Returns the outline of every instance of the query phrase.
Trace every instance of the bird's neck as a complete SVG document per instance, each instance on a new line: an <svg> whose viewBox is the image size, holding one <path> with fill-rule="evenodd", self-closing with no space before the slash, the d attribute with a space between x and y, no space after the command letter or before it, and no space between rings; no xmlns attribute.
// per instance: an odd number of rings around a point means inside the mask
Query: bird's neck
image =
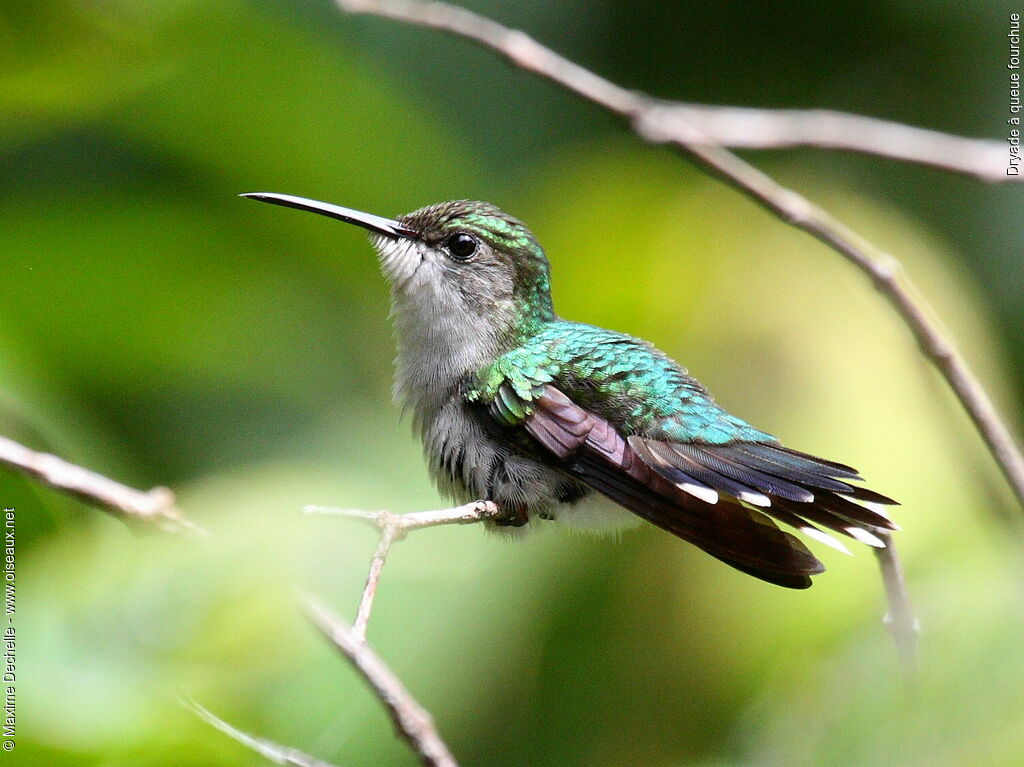
<svg viewBox="0 0 1024 767"><path fill-rule="evenodd" d="M459 395L462 383L502 355L527 341L556 319L548 304L548 311L533 312L527 307L497 307L485 316L448 310L436 304L397 301L392 312L398 349L394 395L403 407L413 411L417 421L427 420L453 397Z"/></svg>

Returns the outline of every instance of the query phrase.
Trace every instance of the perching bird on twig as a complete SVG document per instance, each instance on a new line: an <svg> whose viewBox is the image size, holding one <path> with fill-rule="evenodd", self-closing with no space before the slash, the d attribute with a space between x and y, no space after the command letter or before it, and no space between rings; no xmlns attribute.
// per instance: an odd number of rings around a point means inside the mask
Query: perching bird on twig
<svg viewBox="0 0 1024 767"><path fill-rule="evenodd" d="M525 225L486 202L454 201L430 206L393 220L303 198L255 192L243 196L333 217L368 229L392 291L398 348L396 392L413 412L436 481L455 500L489 499L508 512L499 524L522 527L536 517L586 525L598 521L620 525L630 519L623 507L740 570L777 585L805 589L824 567L796 537L777 528L772 519L841 548L822 528L841 533L873 546L885 546L878 533L898 529L879 508L895 501L854 483L862 480L853 468L786 448L774 437L725 412L683 368L645 341L599 327L562 320L554 313L550 293L550 269L544 251Z"/></svg>

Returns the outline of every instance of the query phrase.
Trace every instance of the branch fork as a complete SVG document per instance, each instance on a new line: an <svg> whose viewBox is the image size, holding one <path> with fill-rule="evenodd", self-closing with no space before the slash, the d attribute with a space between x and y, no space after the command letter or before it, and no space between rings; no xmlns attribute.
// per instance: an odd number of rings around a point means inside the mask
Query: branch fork
<svg viewBox="0 0 1024 767"><path fill-rule="evenodd" d="M375 511L308 506L304 509L304 513L342 516L370 521L380 530L380 537L371 561L368 575L351 633L356 642L364 643L367 628L382 569L392 545L403 538L412 530L449 524L468 524L499 517L502 513L492 501L475 501L456 508L398 514L385 510Z"/></svg>

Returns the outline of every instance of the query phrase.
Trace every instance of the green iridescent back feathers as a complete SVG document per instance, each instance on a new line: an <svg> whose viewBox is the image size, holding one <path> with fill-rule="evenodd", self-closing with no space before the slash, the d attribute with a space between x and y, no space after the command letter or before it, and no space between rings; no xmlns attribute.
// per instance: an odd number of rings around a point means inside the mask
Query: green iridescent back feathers
<svg viewBox="0 0 1024 767"><path fill-rule="evenodd" d="M480 372L478 384L470 389L467 398L490 406L496 418L509 426L521 423L531 412L531 401L541 393L545 384L552 383L579 405L619 425L626 433L673 441L723 444L735 441L776 442L775 438L721 409L704 388L673 361L645 341L599 327L559 320L543 323L538 332Z"/></svg>

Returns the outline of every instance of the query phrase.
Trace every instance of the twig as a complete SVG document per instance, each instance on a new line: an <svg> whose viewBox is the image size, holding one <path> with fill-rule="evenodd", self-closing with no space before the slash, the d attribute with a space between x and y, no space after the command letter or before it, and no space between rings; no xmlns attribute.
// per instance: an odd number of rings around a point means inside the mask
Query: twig
<svg viewBox="0 0 1024 767"><path fill-rule="evenodd" d="M654 100L615 85L544 48L523 33L456 6L422 0L334 0L347 13L366 13L421 25L467 37L506 56L519 67L541 75L623 115L631 103L642 104L651 119L692 143L734 148L769 149L804 146L827 149L840 149L915 163L970 175L991 183L1024 181L1022 176L1007 176L1005 165L1009 154L1001 141L964 137L867 116L824 109L763 109ZM618 101L616 108L593 96L602 92Z"/></svg>
<svg viewBox="0 0 1024 767"><path fill-rule="evenodd" d="M885 542L885 547L874 549L884 582L889 609L884 621L892 637L902 665L908 677L912 677L918 669L917 643L919 632L919 625L910 603L903 568L890 533L879 530L878 535Z"/></svg>
<svg viewBox="0 0 1024 767"><path fill-rule="evenodd" d="M187 520L176 506L175 495L166 487L157 487L145 492L128 487L95 472L70 463L54 455L34 451L7 438L0 437L0 463L38 480L44 485L74 496L125 521L143 520L156 523L165 530L203 532L199 526Z"/></svg>
<svg viewBox="0 0 1024 767"><path fill-rule="evenodd" d="M359 641L365 641L367 627L382 569L391 546L395 540L398 532L397 526L389 524L382 527L380 537L377 548L371 560L370 568L352 629L352 636Z"/></svg>
<svg viewBox="0 0 1024 767"><path fill-rule="evenodd" d="M1022 182L1023 176L1005 174L1008 152L1000 141L959 136L862 115L823 109L767 109L668 102L650 110L650 118L667 126L678 121L677 132L684 133L694 127L699 133L692 143L707 143L737 149L778 149L804 146L822 149L838 149L914 163L974 176L986 182Z"/></svg>
<svg viewBox="0 0 1024 767"><path fill-rule="evenodd" d="M304 509L304 513L347 516L373 522L381 532L378 546L373 556L354 625L350 627L314 597L305 597L306 611L319 629L337 646L369 683L378 697L388 710L399 732L428 767L459 767L438 733L431 716L412 696L397 677L366 643L366 631L381 573L391 546L412 530L449 524L470 524L498 516L501 512L493 502L477 501L454 508L399 514L386 511L370 511L309 506ZM184 703L206 721L241 743L277 763L302 767L332 767L295 749L247 734L229 725L192 700L185 698Z"/></svg>
<svg viewBox="0 0 1024 767"><path fill-rule="evenodd" d="M232 726L189 697L182 697L181 703L206 722L238 742L275 763L292 767L336 767L330 763L320 760L294 748L283 746L272 741L251 735Z"/></svg>
<svg viewBox="0 0 1024 767"><path fill-rule="evenodd" d="M499 517L502 513L493 502L478 500L453 508L397 514L387 511L371 511L310 505L303 509L305 514L345 516L369 521L380 527L393 525L403 533L395 540L400 540L407 532L417 529L453 524L471 524Z"/></svg>
<svg viewBox="0 0 1024 767"><path fill-rule="evenodd" d="M909 327L923 353L946 380L977 427L1020 502L1024 506L1024 459L992 402L963 359L923 307L913 299L914 287L902 276L900 263L802 196L786 188L734 154L717 145L696 126L681 118L675 107L621 87L551 51L523 33L466 10L441 2L418 0L334 0L342 10L351 13L367 13L449 32L476 42L510 60L516 66L535 73L628 120L636 134L648 142L671 146L759 203L785 221L824 242L866 273Z"/></svg>
<svg viewBox="0 0 1024 767"><path fill-rule="evenodd" d="M399 679L362 638L356 636L354 631L324 605L311 597L306 597L306 607L311 619L325 635L351 662L364 677L387 708L399 733L405 738L424 764L430 767L459 767L438 733L431 716L412 696Z"/></svg>
<svg viewBox="0 0 1024 767"><path fill-rule="evenodd" d="M304 509L304 513L348 516L373 522L380 529L380 538L372 560L351 634L357 641L364 642L368 623L382 569L392 544L401 539L411 530L449 524L468 524L499 516L500 512L496 505L489 501L476 501L454 508L398 514L386 511L370 511L309 506Z"/></svg>

